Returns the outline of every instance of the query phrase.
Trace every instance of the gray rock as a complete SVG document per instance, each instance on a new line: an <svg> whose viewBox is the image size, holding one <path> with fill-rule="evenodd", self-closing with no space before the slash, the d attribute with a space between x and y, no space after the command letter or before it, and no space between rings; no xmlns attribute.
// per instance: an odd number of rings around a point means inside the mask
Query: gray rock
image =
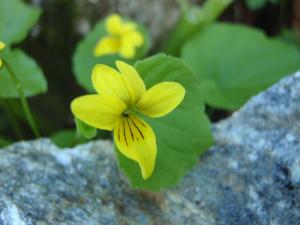
<svg viewBox="0 0 300 225"><path fill-rule="evenodd" d="M213 132L217 143L201 158L198 166L188 173L181 183L176 188L160 193L150 193L131 189L127 181L118 170L111 143L107 141L99 141L63 150L57 148L47 139L17 143L0 151L0 225L54 224L117 225L129 224L204 225L300 225L300 219L300 79L300 72L283 80L275 86L253 98L239 111L230 118L214 125Z"/></svg>
<svg viewBox="0 0 300 225"><path fill-rule="evenodd" d="M292 76L286 78L266 91L254 97L240 110L227 120L214 125L213 130L216 144L201 161L199 165L193 172L189 173L177 190L187 200L197 205L204 205L204 208L212 213L218 224L269 225L300 225L300 143L300 71Z"/></svg>
<svg viewBox="0 0 300 225"><path fill-rule="evenodd" d="M162 38L175 24L178 19L179 15L179 7L174 0L109 0L92 0L88 1L84 0L76 0L76 6L77 12L81 19L88 21L92 21L108 15L108 14L117 12L123 15L136 20L143 24L149 31L151 36L154 40L158 40Z"/></svg>
<svg viewBox="0 0 300 225"><path fill-rule="evenodd" d="M68 19L72 19L70 23L74 25L72 28L83 34L87 33L96 22L108 15L116 12L128 17L136 20L146 27L154 41L160 41L173 27L176 23L179 17L179 7L176 1L172 0L97 0L75 0L71 2L70 1L52 0L31 0L31 3L40 6L46 13L50 17L60 15L61 9L64 8L64 13L68 15ZM56 24L63 26L64 30L66 28L60 19L61 24Z"/></svg>

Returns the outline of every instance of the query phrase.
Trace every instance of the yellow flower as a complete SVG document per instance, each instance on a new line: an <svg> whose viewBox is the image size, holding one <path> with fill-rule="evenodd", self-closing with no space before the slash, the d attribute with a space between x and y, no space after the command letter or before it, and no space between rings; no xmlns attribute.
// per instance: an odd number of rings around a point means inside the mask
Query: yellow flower
<svg viewBox="0 0 300 225"><path fill-rule="evenodd" d="M175 82L162 82L153 86L147 90L143 81L135 69L131 66L121 61L117 61L116 65L119 71L104 65L97 65L93 68L92 77L92 82L97 94L92 94L79 97L73 100L71 104L72 111L76 118L95 128L114 131L114 140L116 145L122 154L138 163L140 167L143 179L148 179L152 174L155 166L155 162L157 151L156 137L150 125L138 116L136 114L137 111L152 118L161 117L171 112L180 104L184 97L185 93L184 87Z"/></svg>
<svg viewBox="0 0 300 225"><path fill-rule="evenodd" d="M0 41L0 51L4 49L5 48L5 44L4 43ZM3 63L2 62L1 57L0 59L0 68L1 68Z"/></svg>
<svg viewBox="0 0 300 225"><path fill-rule="evenodd" d="M95 56L99 57L100 56L114 54L118 54L125 58L129 59L134 57L136 53L136 48L142 46L144 42L143 36L137 29L137 25L132 22L124 22L121 17L117 14L113 14L107 18L106 23L106 30L108 35L99 40L95 47L94 52Z"/></svg>

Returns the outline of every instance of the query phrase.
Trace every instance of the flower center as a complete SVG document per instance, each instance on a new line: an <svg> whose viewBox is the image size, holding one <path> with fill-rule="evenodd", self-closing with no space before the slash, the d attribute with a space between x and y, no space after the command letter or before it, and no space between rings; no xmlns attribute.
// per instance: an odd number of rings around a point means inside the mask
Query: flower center
<svg viewBox="0 0 300 225"><path fill-rule="evenodd" d="M133 108L130 106L128 106L126 110L122 113L123 116L128 117L128 114L131 114L133 112Z"/></svg>

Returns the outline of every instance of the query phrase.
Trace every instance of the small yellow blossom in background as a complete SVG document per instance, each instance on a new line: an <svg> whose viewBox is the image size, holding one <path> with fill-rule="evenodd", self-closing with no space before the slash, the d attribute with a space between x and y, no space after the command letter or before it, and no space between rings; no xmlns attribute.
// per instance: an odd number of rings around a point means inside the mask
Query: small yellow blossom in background
<svg viewBox="0 0 300 225"><path fill-rule="evenodd" d="M118 54L123 57L128 59L133 58L136 54L136 48L142 46L144 42L144 38L142 34L137 30L137 24L130 22L123 21L121 17L117 14L112 14L107 18L106 23L106 30L108 35L100 39L96 45L94 51L94 55L98 57L106 55L114 54Z"/></svg>
<svg viewBox="0 0 300 225"><path fill-rule="evenodd" d="M135 68L121 61L117 61L116 65L119 71L104 65L96 65L93 70L92 75L92 82L97 94L92 94L79 97L73 100L71 104L71 109L76 118L95 128L114 131L114 142L122 154L138 163L140 167L143 179L150 178L154 170L157 151L156 136L150 125L138 116L136 114L136 110L149 117L154 118L163 116L171 112L180 104L184 97L185 93L184 87L175 82L162 82L155 85L147 90L144 83Z"/></svg>
<svg viewBox="0 0 300 225"><path fill-rule="evenodd" d="M4 49L5 48L5 44L4 43L0 41L0 51ZM0 69L2 66L2 61L0 57Z"/></svg>

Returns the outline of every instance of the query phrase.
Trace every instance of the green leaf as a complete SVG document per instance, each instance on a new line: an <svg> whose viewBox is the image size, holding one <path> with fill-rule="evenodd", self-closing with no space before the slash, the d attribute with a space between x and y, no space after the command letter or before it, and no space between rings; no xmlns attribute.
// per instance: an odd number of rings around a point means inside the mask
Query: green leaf
<svg viewBox="0 0 300 225"><path fill-rule="evenodd" d="M97 134L97 129L88 125L82 121L77 118L75 118L75 121L78 133L87 139L91 139L94 138Z"/></svg>
<svg viewBox="0 0 300 225"><path fill-rule="evenodd" d="M285 29L284 30L283 29L279 35L278 37L277 35L277 39L288 43L294 45L299 51L300 49L300 40L298 32L295 30L289 29Z"/></svg>
<svg viewBox="0 0 300 225"><path fill-rule="evenodd" d="M22 41L27 35L30 29L37 21L42 11L37 8L26 5L23 1L19 0L0 0L0 13L1 17L0 22L0 40L9 45Z"/></svg>
<svg viewBox="0 0 300 225"><path fill-rule="evenodd" d="M214 107L230 110L235 110L242 106L250 97L267 88L282 78L294 72L300 68L300 55L297 49L293 46L286 43L271 39L266 37L261 31L243 26L239 25L225 24L215 24L198 33L185 44L182 50L182 57L200 79L200 88L202 95L207 103Z"/></svg>
<svg viewBox="0 0 300 225"><path fill-rule="evenodd" d="M204 106L201 100L201 94L198 88L198 80L181 60L162 54L160 54L138 62L135 66L148 88L162 81L174 81L179 83L185 87L186 91L186 95L182 103L172 112L166 116L155 119L151 119L143 117L152 127L156 135L158 150L154 173L149 179L143 180L138 164L122 155L118 150L116 150L118 157L120 166L128 176L133 186L133 187L156 191L176 185L181 178L198 162L198 158L212 143L212 137L210 129L210 124L208 119L204 112Z"/></svg>
<svg viewBox="0 0 300 225"><path fill-rule="evenodd" d="M47 83L41 70L34 60L28 56L21 50L10 50L7 48L2 52L0 53L1 57L6 60L19 80L24 90L26 96L28 97L42 93L47 92ZM16 87L9 74L6 68L2 67L0 70L0 97L7 98L18 98L19 96Z"/></svg>
<svg viewBox="0 0 300 225"><path fill-rule="evenodd" d="M93 92L94 90L92 86L91 79L91 72L93 67L97 64L104 64L115 68L115 61L120 60L125 61L132 64L138 59L142 57L147 53L149 46L149 39L148 35L146 31L142 26L138 26L139 31L144 35L145 41L144 45L137 50L137 54L135 58L129 60L125 59L118 55L110 55L99 57L95 57L93 53L98 40L107 35L105 27L105 19L97 23L94 28L78 45L76 49L75 53L73 57L73 70L79 85L89 92Z"/></svg>
<svg viewBox="0 0 300 225"><path fill-rule="evenodd" d="M180 5L181 9L181 16L179 19L177 24L174 29L166 40L163 46L164 52L174 56L180 56L180 50L185 41L189 38L195 33L216 21L223 12L234 0L210 0L204 1L200 8L198 5L193 4L189 4L187 0L177 0Z"/></svg>
<svg viewBox="0 0 300 225"><path fill-rule="evenodd" d="M246 0L246 3L249 8L253 10L256 10L261 8L265 6L268 2L271 3L275 4L279 3L280 0Z"/></svg>
<svg viewBox="0 0 300 225"><path fill-rule="evenodd" d="M77 130L63 130L54 134L50 137L54 144L61 148L73 147L77 145L77 144L81 144L87 142L87 140L79 135L76 131Z"/></svg>
<svg viewBox="0 0 300 225"><path fill-rule="evenodd" d="M12 140L7 139L2 137L0 137L0 148L6 147L7 146L13 143Z"/></svg>

